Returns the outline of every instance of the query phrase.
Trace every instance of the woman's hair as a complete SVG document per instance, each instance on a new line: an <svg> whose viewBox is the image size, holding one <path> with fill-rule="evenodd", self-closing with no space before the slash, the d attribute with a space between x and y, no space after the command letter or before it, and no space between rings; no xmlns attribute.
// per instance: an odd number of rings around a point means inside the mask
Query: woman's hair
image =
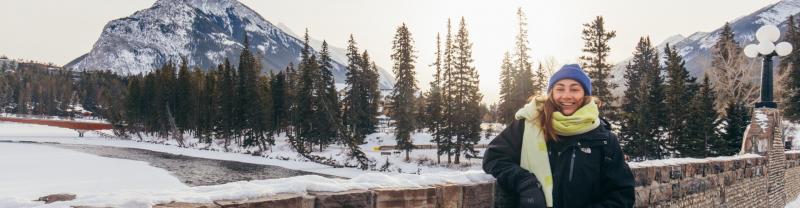
<svg viewBox="0 0 800 208"><path fill-rule="evenodd" d="M554 102L552 91L551 91L546 98L542 107L538 109L537 118L546 140L556 140L557 136L555 130L553 126L552 118L554 112L559 111L559 108L555 101ZM592 96L584 96L584 101L578 109L584 106L593 100L594 100L598 106L602 105L600 101L596 99ZM534 101L535 98L531 97L529 100Z"/></svg>

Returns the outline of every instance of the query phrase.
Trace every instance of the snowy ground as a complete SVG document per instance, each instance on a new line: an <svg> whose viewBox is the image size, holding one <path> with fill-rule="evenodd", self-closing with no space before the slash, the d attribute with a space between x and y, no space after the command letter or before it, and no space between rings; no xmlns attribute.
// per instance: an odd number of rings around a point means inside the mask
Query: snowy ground
<svg viewBox="0 0 800 208"><path fill-rule="evenodd" d="M165 140L145 136L143 141L130 140L110 139L93 132L87 132L85 137L81 138L77 137L77 132L67 129L37 125L0 122L0 140L47 142L54 142L66 144L80 144L135 148L195 157L212 159L236 161L256 164L271 165L292 169L351 178L364 173L366 171L352 168L334 168L310 162L298 155L289 145L285 136L277 136L275 145L270 150L261 153L257 156L253 156L257 148L243 148L231 146L227 153L220 143L208 145L199 143L194 139L189 139L184 143L190 148L179 148L174 140ZM443 156L441 165L436 164L436 149L419 149L411 152L411 161L404 163L404 153L397 154L392 151L385 151L391 155L382 155L380 151L376 151L375 147L383 145L396 145L392 132L380 132L367 136L366 144L360 145L361 149L372 159L376 162L376 167L381 167L389 163L385 172L406 173L432 173L446 171L480 170L481 159L461 157L461 165L446 165L447 157ZM349 157L344 147L332 146L322 151L312 153L342 161L347 161ZM427 133L413 133L414 144L430 144L431 135ZM488 144L493 137L480 139L479 144ZM496 132L502 130L502 126L495 125ZM482 156L484 149L475 149L481 152L477 155ZM110 130L106 131L105 134L111 134Z"/></svg>
<svg viewBox="0 0 800 208"><path fill-rule="evenodd" d="M480 160L462 158L461 166L440 166L431 164L436 159L435 150L417 150L411 153L412 162L402 162L403 154L382 155L373 148L380 145L395 145L391 133L375 133L367 138L368 143L360 146L369 156L377 161L379 166L389 161L388 173L347 168L334 168L306 161L297 155L285 142L286 137L279 137L276 145L269 151L253 156L254 149L233 148L230 152L223 152L219 144L199 144L192 140L186 141L190 148L179 148L171 141L165 141L155 138L147 138L143 141L137 141L106 138L93 132L87 132L85 137L77 137L77 132L67 129L38 125L0 122L0 146L0 167L5 167L0 174L0 207L67 207L71 205L87 205L121 207L148 207L154 204L172 201L199 202L208 202L219 199L238 199L280 193L292 193L310 191L335 191L381 187L415 187L446 183L469 183L489 181L493 178L480 170ZM37 144L24 144L19 141L44 142L134 148L201 158L236 161L255 164L272 165L311 172L346 177L351 179L333 179L310 175L279 179L234 182L222 185L190 187L184 185L164 170L153 167L144 162L108 158ZM75 201L45 205L30 200L53 193L71 193L79 195ZM348 158L342 148L332 147L316 154L341 160ZM429 143L430 135L422 133L413 135L416 143ZM490 139L483 138L480 143L488 143Z"/></svg>
<svg viewBox="0 0 800 208"><path fill-rule="evenodd" d="M0 207L27 207L36 205L29 201L45 195L60 193L70 193L81 195L101 194L116 190L145 191L153 191L165 189L187 188L184 184L164 170L150 166L145 162L109 158L37 144L3 143L0 146L0 167L4 167L0 174L0 197Z"/></svg>
<svg viewBox="0 0 800 208"><path fill-rule="evenodd" d="M800 195L798 196L796 196L794 200L787 203L785 207L786 208L800 208Z"/></svg>
<svg viewBox="0 0 800 208"><path fill-rule="evenodd" d="M350 179L333 179L315 175L309 175L278 179L234 182L220 185L189 187L183 184L164 170L152 167L144 162L107 158L39 144L13 143L0 143L0 166L5 168L0 174L0 204L1 208L38 207L68 207L76 205L87 205L105 207L141 208L173 201L206 203L222 199L245 199L281 193L304 193L310 191L337 191L389 187L420 187L446 183L457 184L465 184L492 181L491 177L479 171L455 172L445 172L425 175L366 173ZM50 204L30 201L39 197L55 193L69 193L78 195L77 200Z"/></svg>

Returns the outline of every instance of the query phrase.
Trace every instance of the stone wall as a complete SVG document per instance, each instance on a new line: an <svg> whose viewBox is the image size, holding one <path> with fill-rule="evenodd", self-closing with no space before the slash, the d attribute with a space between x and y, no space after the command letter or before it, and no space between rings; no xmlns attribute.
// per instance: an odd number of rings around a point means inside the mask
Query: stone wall
<svg viewBox="0 0 800 208"><path fill-rule="evenodd" d="M766 156L741 158L719 159L710 158L705 162L632 168L636 182L636 207L780 207L793 200L800 194L800 153L786 153L784 160L774 160L769 164ZM769 168L779 162L783 171ZM783 180L775 178L779 174Z"/></svg>
<svg viewBox="0 0 800 208"><path fill-rule="evenodd" d="M791 201L800 196L800 152L795 152L791 153L786 153L786 169L784 177L784 191L786 194L787 202Z"/></svg>
<svg viewBox="0 0 800 208"><path fill-rule="evenodd" d="M767 185L767 165L766 157L755 157L723 159L716 160L712 159L702 162L682 164L641 167L632 168L635 177L636 207L761 207L766 203Z"/></svg>
<svg viewBox="0 0 800 208"><path fill-rule="evenodd" d="M397 189L356 190L344 192L313 192L305 194L282 194L246 200L221 200L203 204L175 202L156 205L155 208L252 208L259 207L290 208L342 208L346 207L363 208L469 208L479 208L492 207L494 200L494 183L484 183L483 184L461 185L443 185L432 187Z"/></svg>

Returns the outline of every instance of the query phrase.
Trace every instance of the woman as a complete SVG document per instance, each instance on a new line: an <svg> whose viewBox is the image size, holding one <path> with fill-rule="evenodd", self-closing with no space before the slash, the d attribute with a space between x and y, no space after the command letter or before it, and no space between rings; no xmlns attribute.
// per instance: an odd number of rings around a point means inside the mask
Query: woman
<svg viewBox="0 0 800 208"><path fill-rule="evenodd" d="M564 66L553 75L549 81L546 98L538 97L533 99L515 114L516 120L491 142L484 156L483 169L497 179L500 190L505 192L507 197L506 206L527 208L534 207L632 207L634 202L634 178L624 159L616 135L610 132L610 125L604 120L600 118L597 101L591 96L591 81L579 66L574 64Z"/></svg>

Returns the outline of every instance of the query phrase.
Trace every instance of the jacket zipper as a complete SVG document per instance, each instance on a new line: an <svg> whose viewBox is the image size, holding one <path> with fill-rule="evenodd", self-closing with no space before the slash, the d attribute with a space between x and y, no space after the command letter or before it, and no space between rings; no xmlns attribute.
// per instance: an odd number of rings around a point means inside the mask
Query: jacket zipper
<svg viewBox="0 0 800 208"><path fill-rule="evenodd" d="M573 148L570 162L569 177L569 182L573 181L572 180L573 174L574 163L575 157L575 148Z"/></svg>

